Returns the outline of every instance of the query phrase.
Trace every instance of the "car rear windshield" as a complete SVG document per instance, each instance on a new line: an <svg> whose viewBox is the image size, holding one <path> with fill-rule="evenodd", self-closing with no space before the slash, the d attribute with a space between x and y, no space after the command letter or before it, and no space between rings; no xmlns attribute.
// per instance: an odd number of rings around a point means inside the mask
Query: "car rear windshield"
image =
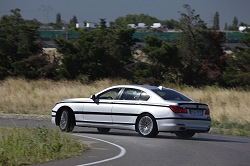
<svg viewBox="0 0 250 166"><path fill-rule="evenodd" d="M153 89L152 91L159 95L161 97L165 100L181 101L193 101L187 97L183 95L182 94L170 89L161 89L163 90L157 89Z"/></svg>

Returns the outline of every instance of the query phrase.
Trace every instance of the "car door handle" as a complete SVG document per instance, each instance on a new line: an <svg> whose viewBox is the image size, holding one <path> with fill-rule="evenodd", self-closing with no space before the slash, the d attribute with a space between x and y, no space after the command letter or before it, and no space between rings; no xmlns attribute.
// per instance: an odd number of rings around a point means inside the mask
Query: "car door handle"
<svg viewBox="0 0 250 166"><path fill-rule="evenodd" d="M111 101L106 102L109 104L113 104L113 102Z"/></svg>

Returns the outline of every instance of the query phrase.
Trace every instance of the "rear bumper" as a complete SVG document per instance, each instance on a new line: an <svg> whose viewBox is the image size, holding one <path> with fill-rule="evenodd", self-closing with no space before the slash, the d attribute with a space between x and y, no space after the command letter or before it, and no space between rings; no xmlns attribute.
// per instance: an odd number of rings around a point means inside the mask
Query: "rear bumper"
<svg viewBox="0 0 250 166"><path fill-rule="evenodd" d="M197 133L202 132L209 132L211 125L211 119L196 119L192 118L188 119L188 118L183 119L177 118L169 118L165 119L156 119L158 127L158 131L160 131L165 132L163 131L169 132L182 131L191 130L197 132Z"/></svg>

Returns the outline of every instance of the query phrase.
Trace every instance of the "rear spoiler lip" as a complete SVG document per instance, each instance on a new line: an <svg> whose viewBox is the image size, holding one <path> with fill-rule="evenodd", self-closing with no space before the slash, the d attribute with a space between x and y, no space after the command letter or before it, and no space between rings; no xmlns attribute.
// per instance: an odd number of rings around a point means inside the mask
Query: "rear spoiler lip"
<svg viewBox="0 0 250 166"><path fill-rule="evenodd" d="M200 107L207 107L209 110L209 106L207 104L199 103L179 103L177 104L181 107L185 107L187 109L205 109ZM186 105L188 106L185 106ZM194 107L196 108L193 108Z"/></svg>
<svg viewBox="0 0 250 166"><path fill-rule="evenodd" d="M208 104L200 103L194 102L190 103L186 102L188 103L178 103L179 106L184 105L199 105L208 106Z"/></svg>

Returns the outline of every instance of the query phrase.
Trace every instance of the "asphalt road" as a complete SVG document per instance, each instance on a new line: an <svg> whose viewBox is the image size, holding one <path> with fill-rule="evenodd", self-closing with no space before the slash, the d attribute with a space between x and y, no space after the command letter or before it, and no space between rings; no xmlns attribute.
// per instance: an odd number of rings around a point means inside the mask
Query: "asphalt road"
<svg viewBox="0 0 250 166"><path fill-rule="evenodd" d="M83 166L87 165L116 166L135 166L139 165L148 166L207 166L250 166L250 138L246 137L227 136L208 134L196 134L193 139L187 140L177 139L174 135L167 133L161 133L155 138L146 138L139 136L136 132L121 130L113 130L108 134L99 134L95 128L79 128L77 126L72 134L80 139L83 139L92 148L82 156L57 161L53 161L38 165L41 166L48 166L65 165L70 166L79 165ZM31 120L4 119L0 118L0 126L35 126L40 125L53 126L49 121Z"/></svg>

